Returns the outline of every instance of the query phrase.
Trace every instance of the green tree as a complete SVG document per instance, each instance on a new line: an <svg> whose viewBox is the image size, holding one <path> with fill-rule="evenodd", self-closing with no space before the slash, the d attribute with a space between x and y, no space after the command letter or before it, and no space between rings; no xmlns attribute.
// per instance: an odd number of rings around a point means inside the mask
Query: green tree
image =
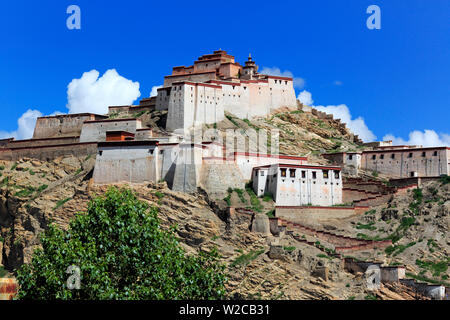
<svg viewBox="0 0 450 320"><path fill-rule="evenodd" d="M20 286L18 299L222 299L225 295L224 284L226 280L224 273L225 267L218 261L219 255L216 249L196 255L187 255L180 245L174 234L174 228L168 231L162 229L157 215L157 208L148 206L145 202L138 200L132 190L112 187L104 195L95 198L89 203L87 213L77 215L71 222L66 232L51 224L41 238L42 249L36 249L29 264L24 264L18 271L17 279ZM67 280L71 275L67 273L68 266L77 266L80 271L80 289L68 289Z"/></svg>

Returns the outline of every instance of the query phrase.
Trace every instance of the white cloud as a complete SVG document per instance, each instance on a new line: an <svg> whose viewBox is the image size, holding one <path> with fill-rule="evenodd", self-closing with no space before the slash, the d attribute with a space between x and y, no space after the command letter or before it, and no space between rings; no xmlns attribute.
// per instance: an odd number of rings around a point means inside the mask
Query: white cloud
<svg viewBox="0 0 450 320"><path fill-rule="evenodd" d="M366 142L373 141L377 138L373 133L367 126L363 118L359 117L355 119L352 119L352 116L348 108L345 104L341 104L336 106L332 105L324 106L314 106L317 110L328 113L333 115L334 119L339 119L348 126L347 127L354 133L358 135L360 139Z"/></svg>
<svg viewBox="0 0 450 320"><path fill-rule="evenodd" d="M333 115L334 119L340 119L342 123L345 123L348 128L361 139L366 142L373 141L377 138L370 129L366 126L364 119L360 117L353 119L348 107L344 104L337 105L319 106L312 105L313 101L311 93L305 90L299 94L298 98L303 104L311 106L320 111Z"/></svg>
<svg viewBox="0 0 450 320"><path fill-rule="evenodd" d="M68 105L69 113L76 113L89 112L103 114L107 114L109 105L131 105L140 95L139 86L139 82L134 82L119 75L115 69L107 70L99 79L99 73L96 69L84 73L80 79L74 79L69 83L67 93Z"/></svg>
<svg viewBox="0 0 450 320"><path fill-rule="evenodd" d="M339 86L343 85L343 82L338 80L337 80L333 82L334 85Z"/></svg>
<svg viewBox="0 0 450 320"><path fill-rule="evenodd" d="M33 135L34 129L37 118L42 116L41 111L29 109L17 120L18 126L17 130L9 132L5 131L0 131L0 138L2 139L14 137L16 139L30 139Z"/></svg>
<svg viewBox="0 0 450 320"><path fill-rule="evenodd" d="M400 137L395 137L394 135L390 134L385 135L383 138L383 141L392 140L394 145L421 145L425 147L446 146L450 146L450 135L442 133L443 134L439 134L432 130L425 130L423 131L415 130L409 133L409 139L405 140Z"/></svg>
<svg viewBox="0 0 450 320"><path fill-rule="evenodd" d="M298 100L304 105L311 106L313 103L312 97L311 93L305 90L303 90L298 96Z"/></svg>
<svg viewBox="0 0 450 320"><path fill-rule="evenodd" d="M164 87L161 85L157 86L153 86L151 90L150 97L158 96L157 95L157 91L158 89Z"/></svg>
<svg viewBox="0 0 450 320"><path fill-rule="evenodd" d="M300 89L304 87L305 83L305 80L299 77L294 77L293 73L292 72L287 70L285 71L281 71L280 68L276 67L263 67L263 69L258 73L270 75L274 76L289 77L293 78L293 84L294 88Z"/></svg>

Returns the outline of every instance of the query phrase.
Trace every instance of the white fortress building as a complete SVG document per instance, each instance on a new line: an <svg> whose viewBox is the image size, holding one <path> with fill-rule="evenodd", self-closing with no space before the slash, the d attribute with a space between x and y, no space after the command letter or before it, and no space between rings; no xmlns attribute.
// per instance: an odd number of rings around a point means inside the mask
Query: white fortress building
<svg viewBox="0 0 450 320"><path fill-rule="evenodd" d="M258 73L258 67L250 56L243 66L236 62L234 57L219 49L212 54L203 55L189 67L181 66L173 68L172 74L165 77L163 87L158 90L156 101L156 110L168 110L168 115L166 128L169 132L178 129L187 129L205 124L212 124L225 119L225 111L229 112L242 119L249 119L255 116L263 116L280 107L297 108L297 103L292 78L266 75Z"/></svg>

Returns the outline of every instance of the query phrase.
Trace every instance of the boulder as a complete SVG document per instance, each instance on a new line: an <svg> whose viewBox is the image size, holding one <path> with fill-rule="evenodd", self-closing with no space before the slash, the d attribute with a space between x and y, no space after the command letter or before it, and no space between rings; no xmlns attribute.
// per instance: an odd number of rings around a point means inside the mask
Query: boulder
<svg viewBox="0 0 450 320"><path fill-rule="evenodd" d="M251 230L252 232L256 232L265 234L269 235L270 233L270 224L268 216L264 214L256 214L254 219L252 223Z"/></svg>

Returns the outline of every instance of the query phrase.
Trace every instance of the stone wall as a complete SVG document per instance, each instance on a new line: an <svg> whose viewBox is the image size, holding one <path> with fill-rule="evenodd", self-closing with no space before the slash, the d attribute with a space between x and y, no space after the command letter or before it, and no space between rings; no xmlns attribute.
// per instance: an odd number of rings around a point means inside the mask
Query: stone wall
<svg viewBox="0 0 450 320"><path fill-rule="evenodd" d="M90 120L96 120L103 119L107 118L107 116L85 113L81 113L79 114L70 114L53 116L43 117L39 117L36 122L35 128L34 130L33 139L38 139L58 137L75 136L80 136L81 130L84 122Z"/></svg>
<svg viewBox="0 0 450 320"><path fill-rule="evenodd" d="M158 147L153 143L130 143L110 142L112 143L99 144L99 150L96 161L93 177L95 184L130 183L138 183L156 182L160 179L158 167Z"/></svg>
<svg viewBox="0 0 450 320"><path fill-rule="evenodd" d="M30 147L10 149L0 149L0 160L16 161L22 158L31 158L38 159L44 161L49 161L54 159L60 156L67 156L71 155L76 156L83 156L97 153L97 143L78 143L74 144L60 145L48 146L44 146Z"/></svg>
<svg viewBox="0 0 450 320"><path fill-rule="evenodd" d="M344 219L352 216L359 215L367 211L370 207L320 207L314 206L298 207L276 206L276 216L282 218L301 223L302 222L319 222L324 220L335 219Z"/></svg>

